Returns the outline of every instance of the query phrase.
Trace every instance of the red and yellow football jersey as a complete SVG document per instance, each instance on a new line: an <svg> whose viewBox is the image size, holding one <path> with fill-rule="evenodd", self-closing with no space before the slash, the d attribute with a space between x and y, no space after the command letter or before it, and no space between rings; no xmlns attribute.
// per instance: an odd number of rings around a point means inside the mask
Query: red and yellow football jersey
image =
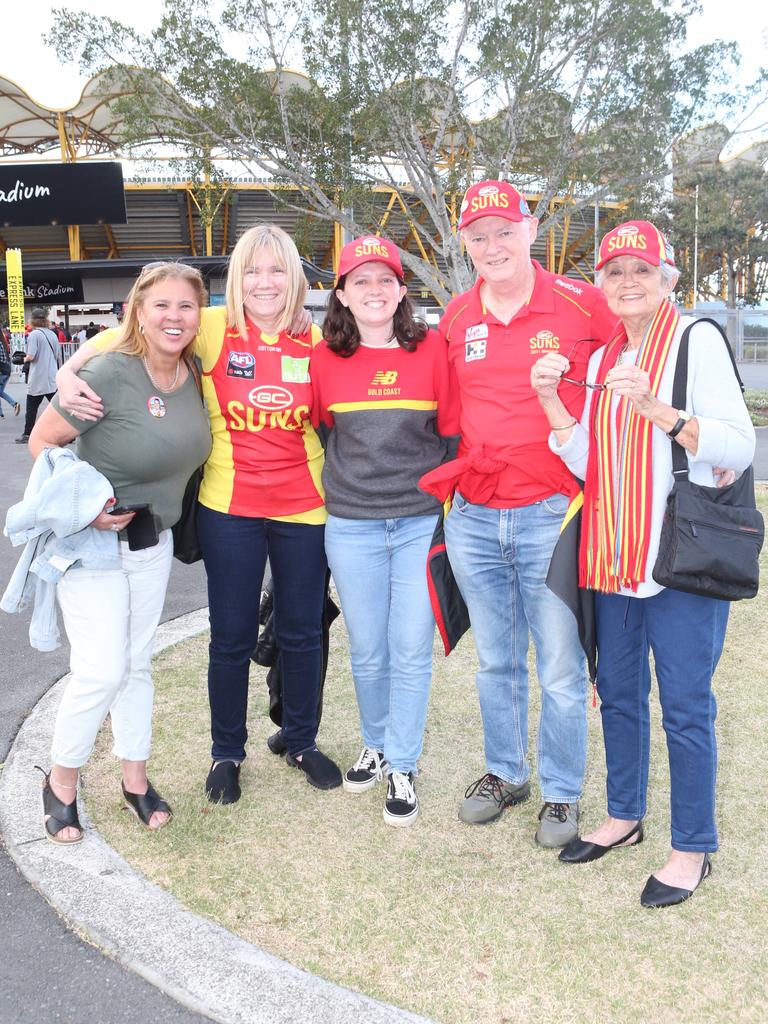
<svg viewBox="0 0 768 1024"><path fill-rule="evenodd" d="M203 392L210 415L213 447L205 469L199 497L202 504L216 511L245 516L286 519L310 523L322 523L325 517L321 479L323 460L322 446L310 421L312 396L309 372L309 358L313 347L320 339L320 330L313 325L309 333L294 338L285 332L276 337L263 334L249 321L247 338L227 326L224 307L203 309L196 351L203 364Z"/></svg>

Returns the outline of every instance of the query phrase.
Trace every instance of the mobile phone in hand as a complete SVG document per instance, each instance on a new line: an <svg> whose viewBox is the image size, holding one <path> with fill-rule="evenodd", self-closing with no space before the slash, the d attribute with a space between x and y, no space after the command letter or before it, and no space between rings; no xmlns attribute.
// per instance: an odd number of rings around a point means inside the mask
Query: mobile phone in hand
<svg viewBox="0 0 768 1024"><path fill-rule="evenodd" d="M112 515L134 513L133 518L125 528L125 533L128 540L129 549L133 551L145 549L157 545L159 541L159 537L156 520L152 511L151 504L145 503L123 503L111 508L108 514Z"/></svg>
<svg viewBox="0 0 768 1024"><path fill-rule="evenodd" d="M140 512L152 509L149 503L126 503L122 504L118 502L116 505L107 510L107 515L121 515L133 512L139 513Z"/></svg>

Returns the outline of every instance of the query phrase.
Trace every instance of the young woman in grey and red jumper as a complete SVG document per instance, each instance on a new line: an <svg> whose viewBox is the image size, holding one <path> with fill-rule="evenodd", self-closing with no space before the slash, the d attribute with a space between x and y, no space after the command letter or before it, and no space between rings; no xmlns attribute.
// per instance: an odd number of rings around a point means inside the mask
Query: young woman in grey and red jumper
<svg viewBox="0 0 768 1024"><path fill-rule="evenodd" d="M414 319L396 246L380 237L368 236L349 243L342 252L337 283L329 303L322 342L312 354L310 369L314 397L313 422L330 427L323 478L327 506L326 551L349 633L352 668L360 716L363 750L342 780L347 792L364 792L388 775L384 820L401 827L414 823L419 811L414 782L421 750L430 688L435 623L427 588L426 560L439 510L438 502L418 489L419 478L449 457L448 435L457 433L449 395L446 348L438 334Z"/></svg>

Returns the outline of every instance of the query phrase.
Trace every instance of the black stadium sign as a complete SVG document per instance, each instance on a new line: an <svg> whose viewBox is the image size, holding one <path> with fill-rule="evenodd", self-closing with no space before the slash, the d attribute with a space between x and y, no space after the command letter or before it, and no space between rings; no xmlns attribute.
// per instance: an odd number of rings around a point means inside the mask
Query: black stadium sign
<svg viewBox="0 0 768 1024"><path fill-rule="evenodd" d="M100 161L69 164L0 164L0 226L41 226L55 224L63 225L108 223L114 224L127 222L122 169L121 163Z"/></svg>
<svg viewBox="0 0 768 1024"><path fill-rule="evenodd" d="M50 275L43 277L40 271L32 267L28 275L24 273L23 289L25 303L44 305L42 306L61 304L84 302L82 279L81 274L57 270ZM0 277L0 303L7 303L8 299L4 273Z"/></svg>

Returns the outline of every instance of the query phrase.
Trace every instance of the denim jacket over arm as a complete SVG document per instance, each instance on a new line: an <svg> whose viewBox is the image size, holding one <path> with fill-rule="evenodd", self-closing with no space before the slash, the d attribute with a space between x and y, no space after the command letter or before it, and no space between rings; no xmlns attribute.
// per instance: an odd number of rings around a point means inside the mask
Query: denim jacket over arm
<svg viewBox="0 0 768 1024"><path fill-rule="evenodd" d="M0 609L9 612L21 612L33 602L33 611L29 634L31 646L43 652L58 648L59 632L56 621L55 584L71 566L95 569L114 569L120 566L118 539L115 532L99 530L89 525L100 513L113 492L110 482L91 465L78 459L70 448L48 448L36 459L22 500L8 510L4 531L14 546L26 545L0 602Z"/></svg>

